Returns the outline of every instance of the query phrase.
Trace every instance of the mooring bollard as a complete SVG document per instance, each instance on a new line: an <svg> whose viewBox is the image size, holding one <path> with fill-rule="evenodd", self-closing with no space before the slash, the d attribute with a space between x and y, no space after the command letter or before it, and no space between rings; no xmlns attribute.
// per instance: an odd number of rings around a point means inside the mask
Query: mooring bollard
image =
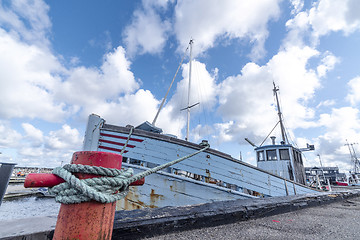
<svg viewBox="0 0 360 240"><path fill-rule="evenodd" d="M93 201L92 201L73 204L61 204L53 239L111 239L112 234L116 202L108 203L102 203ZM122 160L122 156L118 154L104 152L90 151L74 152L71 162L73 164L79 164L99 167L121 169ZM29 174L26 179L24 185L26 187L41 187L39 186L50 187L65 181L63 179L52 174ZM75 173L75 176L80 179L95 178L100 176L91 174ZM144 181L142 178L142 181L138 181L130 185L142 185Z"/></svg>

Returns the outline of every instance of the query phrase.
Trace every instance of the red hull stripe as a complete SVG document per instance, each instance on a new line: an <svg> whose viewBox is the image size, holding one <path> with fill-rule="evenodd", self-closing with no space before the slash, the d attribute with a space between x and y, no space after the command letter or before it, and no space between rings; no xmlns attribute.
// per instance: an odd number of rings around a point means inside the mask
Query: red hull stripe
<svg viewBox="0 0 360 240"><path fill-rule="evenodd" d="M101 132L100 135L102 136L116 138L123 139L127 140L127 137L119 136L105 133ZM131 141L142 142L145 140L133 138L130 138Z"/></svg>
<svg viewBox="0 0 360 240"><path fill-rule="evenodd" d="M114 148L110 147L103 146L100 146L97 148L104 149L113 151L120 152L122 151L119 149ZM124 153L125 153L129 152L125 150Z"/></svg>
<svg viewBox="0 0 360 240"><path fill-rule="evenodd" d="M102 142L116 145L123 146L126 144L107 140L101 139L99 139L99 142ZM134 146L136 145L132 145L128 144L127 147L132 148L136 147Z"/></svg>

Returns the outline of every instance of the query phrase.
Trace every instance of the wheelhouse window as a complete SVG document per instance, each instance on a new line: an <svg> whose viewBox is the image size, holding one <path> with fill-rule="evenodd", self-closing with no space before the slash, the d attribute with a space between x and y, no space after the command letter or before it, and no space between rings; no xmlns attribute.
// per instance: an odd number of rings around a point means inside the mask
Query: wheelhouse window
<svg viewBox="0 0 360 240"><path fill-rule="evenodd" d="M300 151L299 153L299 159L301 164L303 164L302 155Z"/></svg>
<svg viewBox="0 0 360 240"><path fill-rule="evenodd" d="M293 158L294 162L297 162L298 161L297 156L297 151L296 153L295 149L293 149L293 156L294 160Z"/></svg>
<svg viewBox="0 0 360 240"><path fill-rule="evenodd" d="M267 150L266 152L267 156L267 160L270 161L277 161L277 157L276 150Z"/></svg>
<svg viewBox="0 0 360 240"><path fill-rule="evenodd" d="M136 159L130 159L130 163L129 161L130 164L139 165L141 164L141 161Z"/></svg>
<svg viewBox="0 0 360 240"><path fill-rule="evenodd" d="M257 154L257 160L260 161L265 161L264 152L265 151L258 151Z"/></svg>
<svg viewBox="0 0 360 240"><path fill-rule="evenodd" d="M279 150L280 156L280 160L290 160L289 150L287 149L281 149Z"/></svg>
<svg viewBox="0 0 360 240"><path fill-rule="evenodd" d="M299 163L303 164L301 153L302 152L296 151L294 148L293 150L294 162L301 162Z"/></svg>

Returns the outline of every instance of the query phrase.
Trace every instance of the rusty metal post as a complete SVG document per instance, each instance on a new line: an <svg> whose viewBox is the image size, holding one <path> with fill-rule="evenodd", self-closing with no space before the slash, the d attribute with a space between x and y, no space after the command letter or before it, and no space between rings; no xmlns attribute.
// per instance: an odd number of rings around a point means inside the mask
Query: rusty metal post
<svg viewBox="0 0 360 240"><path fill-rule="evenodd" d="M61 204L53 239L111 239L112 234L116 202L103 204L95 201L86 202L77 204ZM99 166L109 168L121 169L122 160L122 156L118 154L92 151L83 151L79 152L74 152L71 163L74 164L80 164L94 166ZM79 179L83 179L97 177L96 175L84 174L78 173L80 174L75 174Z"/></svg>
<svg viewBox="0 0 360 240"><path fill-rule="evenodd" d="M1 163L0 161L0 206L1 204L6 191L9 181L15 165L17 164L13 163Z"/></svg>

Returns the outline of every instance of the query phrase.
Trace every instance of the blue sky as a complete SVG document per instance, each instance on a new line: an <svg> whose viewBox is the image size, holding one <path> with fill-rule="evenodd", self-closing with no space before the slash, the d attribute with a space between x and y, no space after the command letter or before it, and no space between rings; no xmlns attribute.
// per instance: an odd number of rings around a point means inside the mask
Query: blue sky
<svg viewBox="0 0 360 240"><path fill-rule="evenodd" d="M237 159L241 153L243 161L255 164L253 148L244 141L245 136L259 145L278 121L271 87L274 80L279 87L282 108L288 133L294 143L305 148L306 143L315 144L316 151L306 154L305 166L319 165L318 153L324 165L339 166L342 171L350 171L351 165L348 148L343 144L360 142L359 106L360 98L359 48L360 32L360 3L355 0L334 0L304 1L300 0L220 1L81 1L5 1L0 2L0 144L0 161L17 163L21 166L42 166L53 167L69 161L73 152L81 150L87 116L93 112L101 116L109 123L120 125L137 125L145 121L152 121L180 62L190 38L194 38L193 53L193 81L191 102L201 102L192 112L190 141L198 142L207 138L212 147L230 154ZM188 56L182 65L166 104L156 124L166 132L184 139L186 123L185 113L179 111L187 104ZM359 144L354 144L355 150L360 151ZM280 138L278 128L273 134Z"/></svg>

